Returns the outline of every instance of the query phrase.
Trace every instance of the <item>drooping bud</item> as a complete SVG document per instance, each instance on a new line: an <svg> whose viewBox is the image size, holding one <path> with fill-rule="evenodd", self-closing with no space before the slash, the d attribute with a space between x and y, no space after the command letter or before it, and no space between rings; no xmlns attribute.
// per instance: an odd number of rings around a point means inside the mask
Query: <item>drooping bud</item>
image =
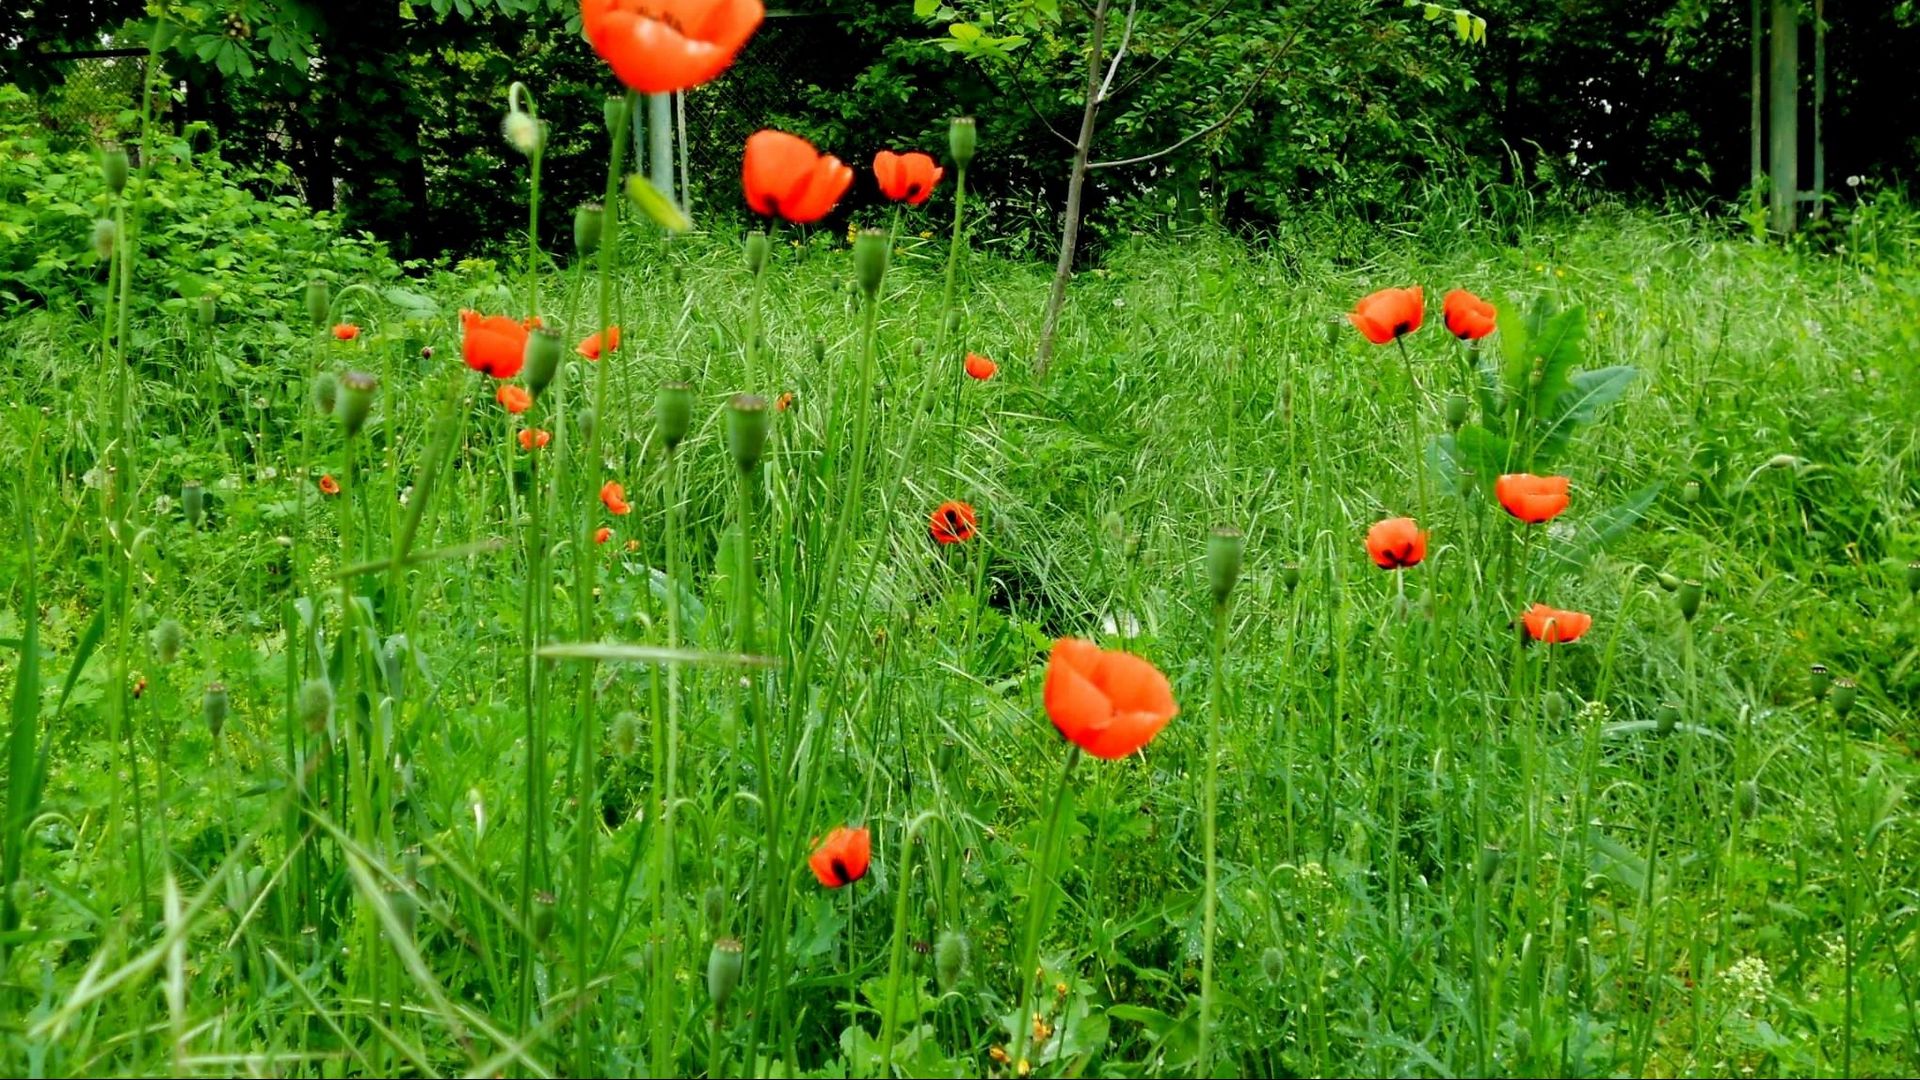
<svg viewBox="0 0 1920 1080"><path fill-rule="evenodd" d="M102 148L101 156L102 176L109 193L115 196L120 195L126 187L130 172L129 158L126 149L117 143L110 143Z"/></svg>
<svg viewBox="0 0 1920 1080"><path fill-rule="evenodd" d="M599 248L603 232L605 211L601 205L596 203L587 203L576 209L573 234L576 254L585 255L595 251Z"/></svg>
<svg viewBox="0 0 1920 1080"><path fill-rule="evenodd" d="M311 324L317 327L326 327L330 321L331 303L330 287L325 280L316 278L307 283L305 293L305 306Z"/></svg>
<svg viewBox="0 0 1920 1080"><path fill-rule="evenodd" d="M336 408L339 396L339 378L331 371L321 371L315 375L310 387L310 398L315 409L323 416L331 416Z"/></svg>
<svg viewBox="0 0 1920 1080"><path fill-rule="evenodd" d="M1471 405L1469 399L1463 395L1453 394L1447 398L1445 405L1445 419L1449 430L1456 431L1463 425L1468 417Z"/></svg>
<svg viewBox="0 0 1920 1080"><path fill-rule="evenodd" d="M1682 581L1676 576L1664 571L1658 571L1655 576L1658 583L1666 592L1675 592L1681 587Z"/></svg>
<svg viewBox="0 0 1920 1080"><path fill-rule="evenodd" d="M683 382L669 382L661 386L656 397L655 413L656 425L663 444L669 452L673 450L687 437L691 427L693 400L691 385Z"/></svg>
<svg viewBox="0 0 1920 1080"><path fill-rule="evenodd" d="M1703 586L1699 581L1690 580L1682 582L1675 595L1678 608L1685 619L1690 622L1695 618L1698 612L1703 594Z"/></svg>
<svg viewBox="0 0 1920 1080"><path fill-rule="evenodd" d="M725 435L729 451L738 467L743 471L751 471L757 467L763 452L769 429L769 413L765 399L757 395L739 394L732 398L727 407Z"/></svg>
<svg viewBox="0 0 1920 1080"><path fill-rule="evenodd" d="M862 229L856 239L853 248L853 259L856 284L870 300L877 294L889 264L891 252L891 244L886 233L876 229Z"/></svg>
<svg viewBox="0 0 1920 1080"><path fill-rule="evenodd" d="M935 971L939 987L943 993L952 992L965 976L969 962L971 949L968 937L961 931L949 929L940 934L935 945Z"/></svg>
<svg viewBox="0 0 1920 1080"><path fill-rule="evenodd" d="M112 256L118 240L118 228L114 220L109 218L100 218L94 224L91 237L92 247L100 259L105 260Z"/></svg>
<svg viewBox="0 0 1920 1080"><path fill-rule="evenodd" d="M763 272L768 262L770 251L770 239L764 231L755 230L748 233L745 239L744 246L746 264L750 274L757 276Z"/></svg>
<svg viewBox="0 0 1920 1080"><path fill-rule="evenodd" d="M150 642L156 657L164 665L171 665L176 660L184 642L184 629L176 619L166 618L155 625L150 634Z"/></svg>
<svg viewBox="0 0 1920 1080"><path fill-rule="evenodd" d="M540 149L544 140L543 124L523 109L513 108L503 118L502 129L505 139L511 147L524 156L531 157Z"/></svg>
<svg viewBox="0 0 1920 1080"><path fill-rule="evenodd" d="M1543 695L1542 702L1543 714L1548 721L1556 724L1564 721L1569 711L1566 697L1559 690L1550 690Z"/></svg>
<svg viewBox="0 0 1920 1080"><path fill-rule="evenodd" d="M723 928L726 914L726 892L718 885L712 885L704 893L702 903L703 913L710 932L717 934Z"/></svg>
<svg viewBox="0 0 1920 1080"><path fill-rule="evenodd" d="M1830 701L1837 719L1845 721L1855 706L1858 696L1858 687L1854 680L1847 678L1836 679L1833 684Z"/></svg>
<svg viewBox="0 0 1920 1080"><path fill-rule="evenodd" d="M1681 706L1674 702L1663 702L1655 708L1655 732L1658 736L1665 737L1673 734L1677 727L1682 711Z"/></svg>
<svg viewBox="0 0 1920 1080"><path fill-rule="evenodd" d="M202 706L203 718L212 737L219 739L229 714L230 703L228 691L222 682L211 682L204 688Z"/></svg>
<svg viewBox="0 0 1920 1080"><path fill-rule="evenodd" d="M1244 550L1244 538L1238 529L1222 526L1212 530L1207 547L1206 564L1210 593L1215 607L1226 604L1240 575Z"/></svg>
<svg viewBox="0 0 1920 1080"><path fill-rule="evenodd" d="M324 731L329 725L334 705L334 693L328 680L315 678L302 684L296 697L296 710L302 723L309 732L318 733Z"/></svg>
<svg viewBox="0 0 1920 1080"><path fill-rule="evenodd" d="M1818 703L1825 699L1831 686L1832 679L1828 667L1821 663L1815 663L1810 666L1809 673L1809 691L1814 701Z"/></svg>
<svg viewBox="0 0 1920 1080"><path fill-rule="evenodd" d="M959 170L964 171L969 165L975 154L977 142L977 127L975 119L971 117L957 117L950 120L949 141L950 156Z"/></svg>
<svg viewBox="0 0 1920 1080"><path fill-rule="evenodd" d="M542 326L529 332L523 352L522 376L529 390L537 397L545 391L554 380L564 349L562 340L558 334Z"/></svg>
<svg viewBox="0 0 1920 1080"><path fill-rule="evenodd" d="M378 386L378 380L373 376L364 372L348 371L338 377L341 393L335 412L348 436L357 436L364 426L370 412L374 394Z"/></svg>
<svg viewBox="0 0 1920 1080"><path fill-rule="evenodd" d="M1285 973L1285 954L1281 949L1275 946L1269 946L1263 952L1261 958L1261 968L1269 983L1277 986Z"/></svg>
<svg viewBox="0 0 1920 1080"><path fill-rule="evenodd" d="M714 941L708 958L707 983L710 997L717 1013L724 1008L740 982L743 966L743 947L740 941L730 938L721 938Z"/></svg>
<svg viewBox="0 0 1920 1080"><path fill-rule="evenodd" d="M217 321L217 300L211 293L203 293L196 300L196 316L197 324L203 328L211 328Z"/></svg>
<svg viewBox="0 0 1920 1080"><path fill-rule="evenodd" d="M205 510L204 487L197 481L190 480L183 483L181 491L181 498L183 513L189 527L197 529L204 518Z"/></svg>

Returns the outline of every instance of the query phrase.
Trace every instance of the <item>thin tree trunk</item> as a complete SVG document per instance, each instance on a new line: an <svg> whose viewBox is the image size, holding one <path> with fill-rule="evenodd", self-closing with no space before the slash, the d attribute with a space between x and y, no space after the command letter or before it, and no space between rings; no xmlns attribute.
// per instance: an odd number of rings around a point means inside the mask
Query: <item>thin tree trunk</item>
<svg viewBox="0 0 1920 1080"><path fill-rule="evenodd" d="M1769 119L1770 123L1771 213L1773 231L1783 236L1790 235L1795 231L1798 219L1799 159L1799 26L1795 5L1789 0L1773 0L1772 23Z"/></svg>
<svg viewBox="0 0 1920 1080"><path fill-rule="evenodd" d="M1085 178L1094 136L1099 97L1104 38L1110 0L1099 0L1093 13L1083 117L1071 170L1060 253L1045 314L1035 369L1037 375L1044 377L1050 364L1067 286L1071 278L1080 225Z"/></svg>
<svg viewBox="0 0 1920 1080"><path fill-rule="evenodd" d="M1751 0L1750 53L1750 184L1753 199L1758 202L1764 177L1763 141L1765 81L1765 17L1762 0Z"/></svg>

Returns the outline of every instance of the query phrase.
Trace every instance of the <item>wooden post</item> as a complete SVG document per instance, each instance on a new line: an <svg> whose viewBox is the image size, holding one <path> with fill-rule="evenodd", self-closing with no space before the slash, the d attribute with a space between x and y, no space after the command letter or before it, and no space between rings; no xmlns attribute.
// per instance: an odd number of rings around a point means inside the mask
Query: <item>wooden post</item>
<svg viewBox="0 0 1920 1080"><path fill-rule="evenodd" d="M1773 0L1769 110L1770 114L1771 222L1773 232L1789 236L1797 227L1797 198L1799 178L1799 93L1799 28L1792 0Z"/></svg>

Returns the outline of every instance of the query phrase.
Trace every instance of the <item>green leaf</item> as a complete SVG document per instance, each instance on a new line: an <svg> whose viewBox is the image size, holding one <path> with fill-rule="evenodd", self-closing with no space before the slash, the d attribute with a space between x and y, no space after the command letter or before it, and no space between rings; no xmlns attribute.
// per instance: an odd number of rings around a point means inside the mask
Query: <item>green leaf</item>
<svg viewBox="0 0 1920 1080"><path fill-rule="evenodd" d="M1473 481L1484 486L1490 486L1509 466L1511 447L1507 439L1477 424L1463 426L1453 437L1454 458L1461 472L1471 477Z"/></svg>
<svg viewBox="0 0 1920 1080"><path fill-rule="evenodd" d="M628 178L627 191L630 199L652 220L664 230L671 233L683 233L691 228L692 222L683 210L669 197L658 189L649 178L637 174Z"/></svg>
<svg viewBox="0 0 1920 1080"><path fill-rule="evenodd" d="M925 19L931 18L937 10L940 0L915 0L914 11L916 18Z"/></svg>
<svg viewBox="0 0 1920 1080"><path fill-rule="evenodd" d="M1473 31L1473 15L1465 9L1455 9L1452 13L1454 17L1454 25L1457 37L1463 42L1470 41Z"/></svg>
<svg viewBox="0 0 1920 1080"><path fill-rule="evenodd" d="M1592 557L1623 536L1642 520L1664 488L1664 481L1659 481L1639 489L1631 494L1620 504L1584 519L1575 535L1568 541L1551 549L1551 556L1563 570L1576 569L1586 564Z"/></svg>
<svg viewBox="0 0 1920 1080"><path fill-rule="evenodd" d="M1592 422L1600 409L1620 399L1638 375L1638 369L1630 365L1616 365L1608 367L1574 373L1568 380L1568 387L1557 403L1554 416L1539 439L1535 454L1536 460L1550 460L1562 450L1579 428Z"/></svg>
<svg viewBox="0 0 1920 1080"><path fill-rule="evenodd" d="M1519 405L1522 424L1530 417L1553 415L1555 403L1568 388L1570 374L1581 365L1586 322L1584 307L1576 306L1557 312L1543 295L1525 317L1508 304L1497 305L1497 320L1504 363L1503 375L1509 397Z"/></svg>

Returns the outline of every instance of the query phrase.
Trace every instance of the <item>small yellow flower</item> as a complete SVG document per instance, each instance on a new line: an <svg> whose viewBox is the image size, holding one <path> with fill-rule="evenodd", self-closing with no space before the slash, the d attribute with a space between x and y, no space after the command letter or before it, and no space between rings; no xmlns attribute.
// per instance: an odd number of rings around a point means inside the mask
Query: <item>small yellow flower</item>
<svg viewBox="0 0 1920 1080"><path fill-rule="evenodd" d="M1009 1056L1006 1050L1002 1046L995 1045L990 1048L989 1055L995 1062L1004 1065L1009 1061Z"/></svg>
<svg viewBox="0 0 1920 1080"><path fill-rule="evenodd" d="M1558 278L1564 278L1564 269L1560 268L1555 268L1554 275Z"/></svg>
<svg viewBox="0 0 1920 1080"><path fill-rule="evenodd" d="M853 222L849 222L846 238L849 245L851 245L856 241L859 231L858 225Z"/></svg>
<svg viewBox="0 0 1920 1080"><path fill-rule="evenodd" d="M1545 268L1544 264L1536 263L1533 268L1535 272L1543 272Z"/></svg>

